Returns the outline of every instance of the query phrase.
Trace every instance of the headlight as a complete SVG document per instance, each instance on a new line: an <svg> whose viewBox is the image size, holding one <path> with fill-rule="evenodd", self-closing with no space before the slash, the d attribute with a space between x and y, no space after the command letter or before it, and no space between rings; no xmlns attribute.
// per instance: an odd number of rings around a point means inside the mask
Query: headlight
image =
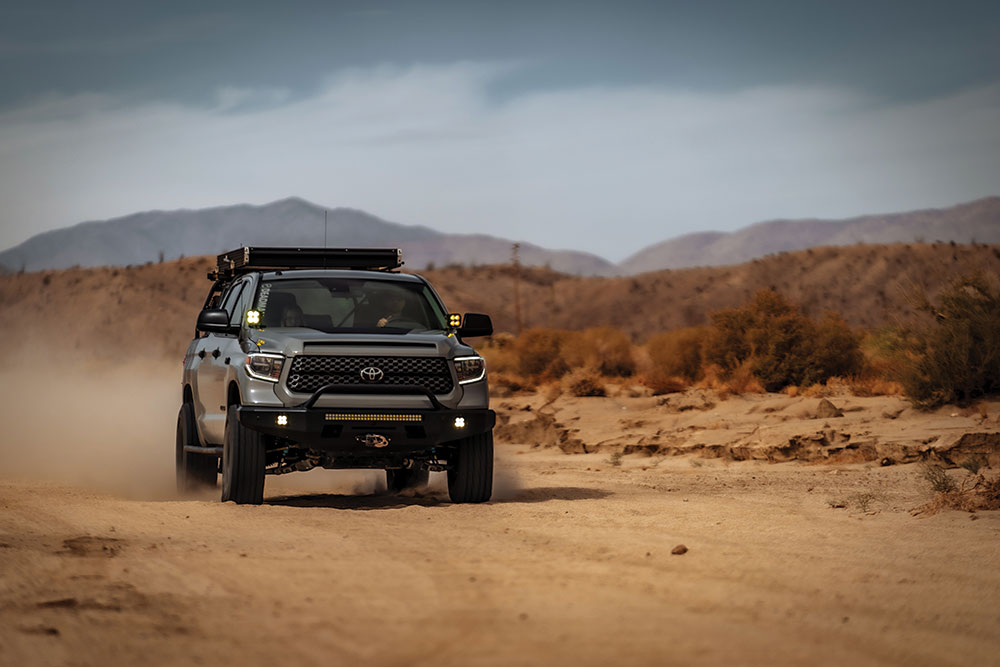
<svg viewBox="0 0 1000 667"><path fill-rule="evenodd" d="M472 356L468 357L459 357L454 360L456 370L459 384L465 384L481 380L485 377L486 369L486 364L484 359L479 356Z"/></svg>
<svg viewBox="0 0 1000 667"><path fill-rule="evenodd" d="M282 355L258 353L248 355L246 360L245 369L250 376L265 381L277 382L281 373L285 359Z"/></svg>

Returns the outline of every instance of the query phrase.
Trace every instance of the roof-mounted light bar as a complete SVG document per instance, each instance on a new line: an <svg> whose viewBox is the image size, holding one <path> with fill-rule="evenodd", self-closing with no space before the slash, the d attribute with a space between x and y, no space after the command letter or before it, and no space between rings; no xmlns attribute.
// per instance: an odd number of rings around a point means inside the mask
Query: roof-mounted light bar
<svg viewBox="0 0 1000 667"><path fill-rule="evenodd" d="M209 274L210 279L230 278L237 275L259 270L330 269L349 269L390 271L403 265L402 252L399 248L307 248L285 247L243 247L217 256L217 269Z"/></svg>

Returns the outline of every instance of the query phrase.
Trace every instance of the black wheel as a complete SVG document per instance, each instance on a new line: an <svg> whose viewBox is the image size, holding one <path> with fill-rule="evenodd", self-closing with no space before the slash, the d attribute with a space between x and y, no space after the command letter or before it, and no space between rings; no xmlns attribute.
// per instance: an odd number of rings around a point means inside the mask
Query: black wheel
<svg viewBox="0 0 1000 667"><path fill-rule="evenodd" d="M426 470L410 469L386 469L386 481L388 492L398 492L409 489L425 486L428 482L430 473Z"/></svg>
<svg viewBox="0 0 1000 667"><path fill-rule="evenodd" d="M246 428L239 423L235 406L230 406L227 413L222 462L222 501L233 501L239 504L262 504L263 494L266 459L266 435Z"/></svg>
<svg viewBox="0 0 1000 667"><path fill-rule="evenodd" d="M202 454L186 452L185 445L200 446L195 421L193 409L189 403L184 403L181 407L178 415L176 437L176 479L178 492L182 494L204 488L214 488L217 482L218 464L218 457L210 454Z"/></svg>
<svg viewBox="0 0 1000 667"><path fill-rule="evenodd" d="M455 443L449 460L448 479L449 496L454 503L479 503L488 501L492 494L493 462L493 433L489 432L471 436Z"/></svg>

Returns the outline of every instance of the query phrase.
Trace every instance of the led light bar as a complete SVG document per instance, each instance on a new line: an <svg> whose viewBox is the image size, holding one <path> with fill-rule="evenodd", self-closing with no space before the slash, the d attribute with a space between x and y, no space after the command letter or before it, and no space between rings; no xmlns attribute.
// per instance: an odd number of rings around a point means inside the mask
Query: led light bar
<svg viewBox="0 0 1000 667"><path fill-rule="evenodd" d="M209 274L209 279L227 278L258 270L283 270L327 268L334 269L350 269L387 271L396 269L403 265L402 252L399 248L337 248L281 247L243 247L217 256L217 270Z"/></svg>
<svg viewBox="0 0 1000 667"><path fill-rule="evenodd" d="M418 422L422 421L422 415L418 414L378 413L325 413L325 421L375 421L398 422Z"/></svg>

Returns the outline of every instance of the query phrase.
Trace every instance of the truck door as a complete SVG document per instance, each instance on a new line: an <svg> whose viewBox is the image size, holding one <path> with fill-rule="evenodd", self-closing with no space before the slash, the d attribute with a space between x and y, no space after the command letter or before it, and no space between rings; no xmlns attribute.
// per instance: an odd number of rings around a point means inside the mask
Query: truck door
<svg viewBox="0 0 1000 667"><path fill-rule="evenodd" d="M199 419L202 436L206 443L221 445L224 437L227 402L225 382L228 368L233 359L234 349L238 347L238 336L234 334L209 333L201 339L198 354L201 358L197 370L197 398L200 405L196 405L196 415ZM221 300L221 307L229 313L231 323L239 323L242 315L237 306L241 303L247 280L242 280L231 287Z"/></svg>

